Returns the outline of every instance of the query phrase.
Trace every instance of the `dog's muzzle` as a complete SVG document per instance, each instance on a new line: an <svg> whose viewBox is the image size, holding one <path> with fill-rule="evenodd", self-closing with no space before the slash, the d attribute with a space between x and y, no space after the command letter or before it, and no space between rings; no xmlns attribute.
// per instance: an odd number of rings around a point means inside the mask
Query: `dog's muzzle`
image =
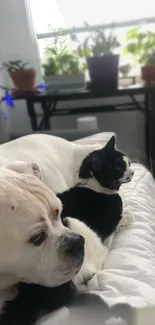
<svg viewBox="0 0 155 325"><path fill-rule="evenodd" d="M59 257L65 261L65 263L68 263L74 267L78 267L82 265L84 259L85 249L85 242L84 237L80 235L73 232L70 232L64 235L61 239L61 243L58 250Z"/></svg>
<svg viewBox="0 0 155 325"><path fill-rule="evenodd" d="M71 256L72 257L77 258L75 257L83 256L84 254L84 244L85 242L84 237L78 234L74 233L70 233L66 235L64 239L64 250L66 254Z"/></svg>

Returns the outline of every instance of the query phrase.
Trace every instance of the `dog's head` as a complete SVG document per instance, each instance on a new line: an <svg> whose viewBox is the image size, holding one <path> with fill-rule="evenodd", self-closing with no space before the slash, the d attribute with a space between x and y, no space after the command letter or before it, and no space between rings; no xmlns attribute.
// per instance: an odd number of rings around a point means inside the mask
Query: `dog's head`
<svg viewBox="0 0 155 325"><path fill-rule="evenodd" d="M74 233L62 225L60 218L61 210L61 202L51 190L45 186L41 180L41 176L39 168L36 164L30 164L22 162L15 162L4 168L0 168L0 288L22 281L26 282L39 284L47 286L57 286L72 279L79 270L82 264L84 256L84 241L83 237Z"/></svg>

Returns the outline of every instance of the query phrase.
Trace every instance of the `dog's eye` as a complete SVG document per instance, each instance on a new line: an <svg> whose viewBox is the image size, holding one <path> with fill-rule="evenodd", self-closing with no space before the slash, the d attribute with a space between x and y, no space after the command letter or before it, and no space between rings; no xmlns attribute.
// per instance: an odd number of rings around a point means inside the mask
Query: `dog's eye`
<svg viewBox="0 0 155 325"><path fill-rule="evenodd" d="M39 233L32 236L29 241L30 243L36 246L39 246L44 243L47 237L47 236L46 232L42 231L40 232Z"/></svg>

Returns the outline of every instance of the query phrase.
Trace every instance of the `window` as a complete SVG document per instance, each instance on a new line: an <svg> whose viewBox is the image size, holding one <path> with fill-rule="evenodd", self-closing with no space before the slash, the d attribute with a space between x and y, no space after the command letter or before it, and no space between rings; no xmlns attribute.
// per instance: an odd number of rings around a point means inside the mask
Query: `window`
<svg viewBox="0 0 155 325"><path fill-rule="evenodd" d="M94 25L103 24L111 22L125 21L149 17L152 17L152 0L148 0L143 2L140 0L131 0L127 2L123 0L82 0L74 1L76 0L30 0L32 8L32 12L34 21L36 28L37 33L43 33L48 32L48 24L55 28L66 28L79 27L83 26L83 21L87 21L90 25Z"/></svg>
<svg viewBox="0 0 155 325"><path fill-rule="evenodd" d="M155 17L152 17L152 0L148 0L143 2L140 0L130 0L127 2L123 0L76 0L78 1L72 0L30 0L33 18L37 34L41 60L44 58L44 51L46 44L54 40L47 34L51 32L50 26L53 28L58 28L67 29L84 27L84 21L88 23L90 26L101 25L112 23L129 22L129 20L131 24L127 24L127 26L121 27L116 26L115 33L122 47L124 46L125 34L131 28L136 27L131 23L134 20L141 20L145 22L145 18L149 18L152 23L149 23L148 30L155 30ZM79 33L78 38L81 43L86 38L86 33ZM121 64L127 63L128 59L121 57ZM68 47L77 46L70 42ZM139 74L139 70L137 70L136 74Z"/></svg>

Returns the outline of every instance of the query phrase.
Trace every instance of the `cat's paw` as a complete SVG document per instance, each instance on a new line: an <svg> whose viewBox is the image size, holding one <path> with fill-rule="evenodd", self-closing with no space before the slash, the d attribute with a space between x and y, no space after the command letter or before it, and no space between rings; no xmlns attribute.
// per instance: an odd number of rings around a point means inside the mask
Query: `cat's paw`
<svg viewBox="0 0 155 325"><path fill-rule="evenodd" d="M118 225L116 231L117 232L127 229L131 225L133 221L133 217L130 215L129 215L125 217L123 216Z"/></svg>
<svg viewBox="0 0 155 325"><path fill-rule="evenodd" d="M80 282L79 279L74 280L74 284L75 284L78 291L82 293L89 291L88 285L92 278L94 277L95 273L88 272L83 275L85 276L80 277Z"/></svg>
<svg viewBox="0 0 155 325"><path fill-rule="evenodd" d="M105 239L104 244L107 248L108 252L108 254L111 249L113 242L115 234L116 233L113 233Z"/></svg>
<svg viewBox="0 0 155 325"><path fill-rule="evenodd" d="M109 252L109 247L105 246L103 246L103 249L101 257L98 262L98 266L97 270L102 270L104 266L106 258Z"/></svg>

